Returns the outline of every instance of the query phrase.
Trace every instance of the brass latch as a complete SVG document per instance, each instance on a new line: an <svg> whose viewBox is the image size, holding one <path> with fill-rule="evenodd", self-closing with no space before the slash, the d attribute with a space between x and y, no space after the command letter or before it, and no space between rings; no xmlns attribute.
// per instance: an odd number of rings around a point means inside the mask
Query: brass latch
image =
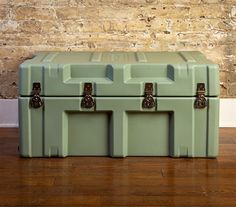
<svg viewBox="0 0 236 207"><path fill-rule="evenodd" d="M40 96L41 88L40 83L38 82L34 82L33 85L32 92L32 96L30 100L30 106L33 108L41 108L39 107L43 106L43 101Z"/></svg>
<svg viewBox="0 0 236 207"><path fill-rule="evenodd" d="M148 109L155 107L156 104L154 99L153 96L153 83L145 83L144 95L145 97L142 103L142 107L145 108L150 108Z"/></svg>
<svg viewBox="0 0 236 207"><path fill-rule="evenodd" d="M198 83L197 85L197 89L196 96L197 96L194 104L195 108L201 109L206 107L207 105L207 101L205 97L205 84L203 83Z"/></svg>
<svg viewBox="0 0 236 207"><path fill-rule="evenodd" d="M84 83L84 89L83 93L84 97L82 98L81 105L82 108L92 108L95 104L95 102L92 96L92 83Z"/></svg>

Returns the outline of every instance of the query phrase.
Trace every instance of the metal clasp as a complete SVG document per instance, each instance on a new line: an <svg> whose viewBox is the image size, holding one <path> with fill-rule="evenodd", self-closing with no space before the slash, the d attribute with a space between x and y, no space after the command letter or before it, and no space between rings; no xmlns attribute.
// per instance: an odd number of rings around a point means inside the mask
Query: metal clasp
<svg viewBox="0 0 236 207"><path fill-rule="evenodd" d="M156 104L154 99L153 96L153 83L145 83L144 95L145 97L142 103L142 107L145 108L150 108L148 109L155 107Z"/></svg>
<svg viewBox="0 0 236 207"><path fill-rule="evenodd" d="M199 83L197 84L197 88L196 97L197 95L194 105L195 108L202 109L206 107L207 105L207 101L205 97L205 84L203 83Z"/></svg>
<svg viewBox="0 0 236 207"><path fill-rule="evenodd" d="M82 98L81 105L82 108L93 108L91 107L95 106L95 101L92 96L92 83L84 83L84 89L83 93L84 97Z"/></svg>
<svg viewBox="0 0 236 207"><path fill-rule="evenodd" d="M41 108L39 107L43 106L43 101L40 96L41 88L41 86L39 82L34 82L33 85L32 92L32 96L30 100L30 106L33 108Z"/></svg>

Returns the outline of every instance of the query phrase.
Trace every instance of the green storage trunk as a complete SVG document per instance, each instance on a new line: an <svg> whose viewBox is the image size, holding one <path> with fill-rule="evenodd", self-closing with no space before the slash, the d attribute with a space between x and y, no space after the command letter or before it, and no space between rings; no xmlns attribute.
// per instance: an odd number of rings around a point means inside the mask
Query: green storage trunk
<svg viewBox="0 0 236 207"><path fill-rule="evenodd" d="M20 155L25 157L107 156L117 157L136 156L161 156L184 157L216 157L218 152L219 79L218 66L205 58L200 52L186 52L90 52L41 52L36 54L34 58L25 61L20 67L20 91L19 104L20 136Z"/></svg>

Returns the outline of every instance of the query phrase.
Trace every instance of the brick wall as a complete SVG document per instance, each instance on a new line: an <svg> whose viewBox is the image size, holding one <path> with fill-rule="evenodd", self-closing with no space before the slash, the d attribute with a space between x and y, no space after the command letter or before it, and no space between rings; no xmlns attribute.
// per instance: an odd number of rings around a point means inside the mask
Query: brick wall
<svg viewBox="0 0 236 207"><path fill-rule="evenodd" d="M209 58L220 65L221 97L236 97L236 0L57 0L0 0L0 98L13 98L17 97L18 77L18 65L26 58L32 55L34 51L45 50L61 50L66 51L75 50L123 50L125 51L130 50L134 51L139 50L200 50Z"/></svg>

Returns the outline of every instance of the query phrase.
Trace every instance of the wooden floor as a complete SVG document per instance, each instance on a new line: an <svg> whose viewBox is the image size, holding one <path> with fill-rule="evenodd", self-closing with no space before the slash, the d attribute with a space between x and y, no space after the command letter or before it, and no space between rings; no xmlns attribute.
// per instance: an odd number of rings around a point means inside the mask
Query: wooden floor
<svg viewBox="0 0 236 207"><path fill-rule="evenodd" d="M206 206L210 207L225 206L229 206L236 207L236 129L220 129L220 156L216 159L180 159L149 157L132 157L123 159L102 157L89 157L51 158L35 159L20 158L17 151L18 141L18 129L0 129L0 206L113 206L177 206L181 207L188 206Z"/></svg>

